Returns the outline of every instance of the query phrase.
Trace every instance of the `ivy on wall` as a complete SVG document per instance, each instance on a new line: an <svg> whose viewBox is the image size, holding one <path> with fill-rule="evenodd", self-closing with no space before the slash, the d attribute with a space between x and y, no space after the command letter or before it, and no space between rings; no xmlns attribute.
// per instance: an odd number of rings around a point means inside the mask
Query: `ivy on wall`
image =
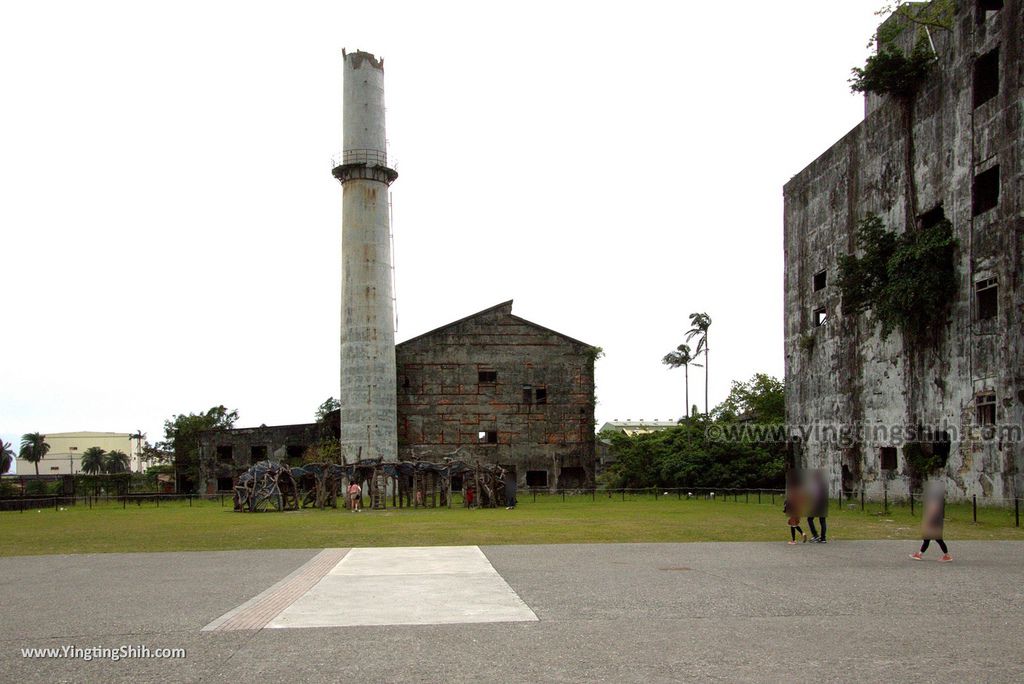
<svg viewBox="0 0 1024 684"><path fill-rule="evenodd" d="M871 214L858 223L856 240L861 256L845 255L839 258L839 285L844 313L857 313L870 311L884 338L897 328L906 336L923 342L936 337L929 334L934 328L945 325L948 305L956 291L958 280L954 258L957 241L953 234L952 223L943 218L933 225L919 229L909 229L900 235L888 230L878 216Z"/></svg>

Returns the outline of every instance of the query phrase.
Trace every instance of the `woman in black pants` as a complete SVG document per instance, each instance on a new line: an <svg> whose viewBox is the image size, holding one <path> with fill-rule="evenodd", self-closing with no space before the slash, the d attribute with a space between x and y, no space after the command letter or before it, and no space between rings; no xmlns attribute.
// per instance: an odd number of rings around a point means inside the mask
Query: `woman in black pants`
<svg viewBox="0 0 1024 684"><path fill-rule="evenodd" d="M826 518L828 514L828 490L823 471L815 470L811 475L809 486L809 501L811 502L809 514L807 520L812 536L811 542L822 543L827 543L827 529ZM818 518L821 528L820 537L815 526L814 517Z"/></svg>
<svg viewBox="0 0 1024 684"><path fill-rule="evenodd" d="M942 537L944 517L944 486L942 482L933 481L928 483L925 494L924 509L922 515L922 532L923 542L919 551L909 555L912 560L922 561L923 554L928 548L931 540L935 540L943 553L938 562L949 562L953 560Z"/></svg>

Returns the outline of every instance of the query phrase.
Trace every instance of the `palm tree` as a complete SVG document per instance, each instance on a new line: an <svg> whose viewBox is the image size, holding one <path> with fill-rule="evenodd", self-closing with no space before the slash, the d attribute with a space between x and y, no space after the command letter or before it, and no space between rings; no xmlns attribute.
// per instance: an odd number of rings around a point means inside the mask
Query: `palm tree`
<svg viewBox="0 0 1024 684"><path fill-rule="evenodd" d="M709 375L708 366L709 362L708 353L708 331L712 322L710 316L706 313L691 313L689 317L690 319L691 328L686 334L686 340L689 341L694 337L698 337L696 348L693 354L694 358L699 357L703 352L705 359L705 417L709 416L708 387L708 379Z"/></svg>
<svg viewBox="0 0 1024 684"><path fill-rule="evenodd" d="M684 417L688 419L689 415L688 372L688 365L700 366L701 365L693 362L694 357L691 352L689 345L681 344L673 351L665 355L661 362L673 369L680 367L684 367L685 391L685 410Z"/></svg>
<svg viewBox="0 0 1024 684"><path fill-rule="evenodd" d="M0 475L8 472L12 464L14 455L10 442L4 442L0 439Z"/></svg>
<svg viewBox="0 0 1024 684"><path fill-rule="evenodd" d="M22 436L19 458L34 464L37 477L39 474L38 463L46 454L50 450L50 445L45 442L45 435L38 433L27 433Z"/></svg>
<svg viewBox="0 0 1024 684"><path fill-rule="evenodd" d="M114 474L127 472L129 468L129 457L123 452L116 450L112 450L106 454L103 463L105 473Z"/></svg>
<svg viewBox="0 0 1024 684"><path fill-rule="evenodd" d="M105 458L105 451L101 448L97 446L87 448L82 456L81 463L81 471L90 474L98 474L104 470Z"/></svg>

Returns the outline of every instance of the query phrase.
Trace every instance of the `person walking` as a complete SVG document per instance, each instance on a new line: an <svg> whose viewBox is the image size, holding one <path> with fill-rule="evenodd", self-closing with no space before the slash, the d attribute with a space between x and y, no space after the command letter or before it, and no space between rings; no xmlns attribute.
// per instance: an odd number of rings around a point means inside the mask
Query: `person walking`
<svg viewBox="0 0 1024 684"><path fill-rule="evenodd" d="M943 553L938 562L949 562L953 560L943 539L944 510L945 498L945 487L943 482L935 480L930 482L926 485L922 518L922 544L919 551L913 553L909 556L911 560L921 561L932 540L936 541Z"/></svg>
<svg viewBox="0 0 1024 684"><path fill-rule="evenodd" d="M353 512L359 512L361 509L361 504L362 490L360 485L356 481L352 481L348 489L348 493L350 501L350 506Z"/></svg>
<svg viewBox="0 0 1024 684"><path fill-rule="evenodd" d="M506 510L512 510L516 507L517 501L517 483L515 473L509 469L503 470L504 486L504 491L506 506Z"/></svg>
<svg viewBox="0 0 1024 684"><path fill-rule="evenodd" d="M799 516L793 513L795 509L788 497L784 503L783 513L789 513L788 523L790 527L791 539L787 544L792 545L797 544L796 537L798 532L805 544L808 540L807 534L801 528L799 524L800 520Z"/></svg>
<svg viewBox="0 0 1024 684"><path fill-rule="evenodd" d="M810 508L807 519L808 524L812 537L811 541L815 543L827 543L827 525L826 520L828 513L828 489L824 474L821 470L814 470L809 481L809 494ZM815 525L814 520L817 516L821 529L820 537Z"/></svg>

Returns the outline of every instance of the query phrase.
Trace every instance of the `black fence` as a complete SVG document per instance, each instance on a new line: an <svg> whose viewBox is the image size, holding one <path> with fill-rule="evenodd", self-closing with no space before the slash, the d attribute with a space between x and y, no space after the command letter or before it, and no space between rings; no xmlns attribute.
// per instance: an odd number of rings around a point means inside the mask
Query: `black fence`
<svg viewBox="0 0 1024 684"><path fill-rule="evenodd" d="M19 511L49 509L58 510L69 507L119 507L126 509L130 506L142 507L143 505L158 507L175 503L179 505L193 507L194 503L205 502L216 502L222 507L233 507L233 499L231 494L225 493L210 495L159 493L118 494L110 494L67 496L56 495L44 496L30 496L0 497L0 511Z"/></svg>
<svg viewBox="0 0 1024 684"><path fill-rule="evenodd" d="M763 488L658 488L643 488L568 488L553 490L546 488L521 488L516 496L519 503L636 501L689 500L712 501L723 503L778 506L780 513L786 490ZM101 508L157 507L171 505L188 506L216 504L224 508L233 508L233 494L224 492L210 495L159 493L121 493L69 496L56 495L0 497L0 511L25 511L74 507ZM948 502L945 509L946 520L985 522L1020 527L1021 498L985 497L980 507L977 495L965 500ZM865 499L864 491L842 493L829 501L843 510L852 510L878 516L897 514L915 517L920 515L923 495L917 492L891 501L886 491L881 500ZM460 492L453 492L453 506L464 507L466 503Z"/></svg>

